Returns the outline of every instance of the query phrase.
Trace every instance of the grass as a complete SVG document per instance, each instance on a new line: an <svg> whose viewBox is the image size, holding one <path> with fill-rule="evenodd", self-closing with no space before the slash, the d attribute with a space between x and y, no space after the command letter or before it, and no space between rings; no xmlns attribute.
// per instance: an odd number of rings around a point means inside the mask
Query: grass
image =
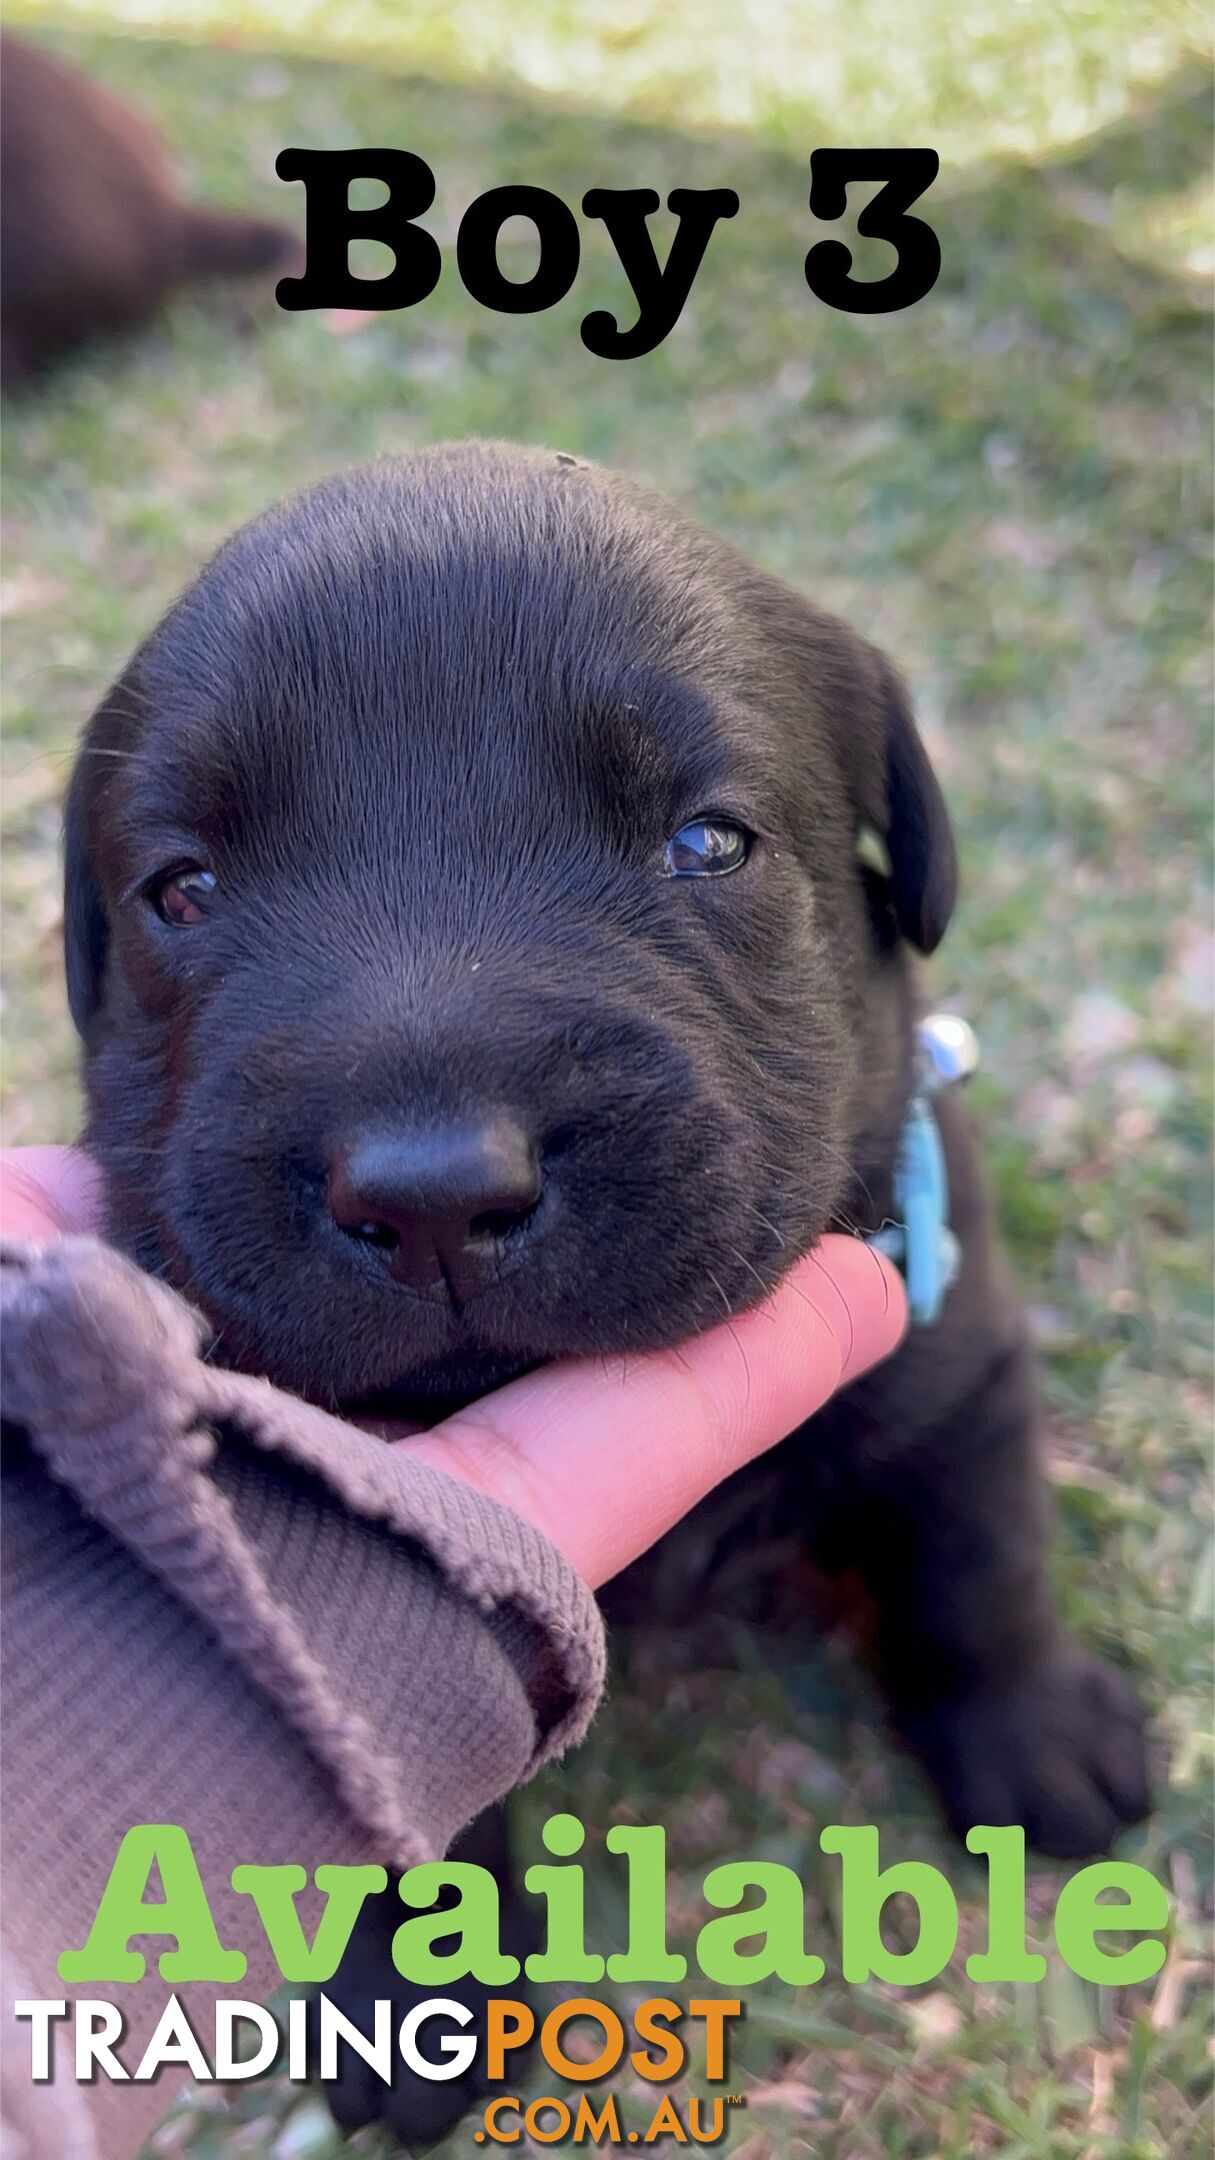
<svg viewBox="0 0 1215 2160"><path fill-rule="evenodd" d="M1210 1891L1210 1021L1207 323L1209 95L1196 11L1132 0L896 9L891 2L703 8L476 0L414 15L391 0L10 1L9 13L154 112L200 192L300 212L272 172L279 147L390 143L420 150L436 172L444 277L424 307L338 338L317 318L268 315L252 331L223 307L186 303L134 344L83 358L6 414L6 1130L11 1141L70 1137L78 1104L58 964L57 805L77 728L129 650L223 533L288 488L355 458L456 433L541 438L648 474L771 566L863 623L904 661L960 826L967 899L933 979L977 1024L988 1062L976 1089L1009 1237L1043 1340L1061 1521L1059 1595L1075 1627L1140 1669L1152 1709L1162 1804L1126 1848L1172 1887L1176 1924L1167 1972L1149 1989L1099 1996L1053 1963L1043 1988L980 1991L954 1972L916 1995L840 1984L821 1823L879 1821L892 1851L944 1864L964 1891L964 1928L978 1926L978 1896L836 1647L740 1638L738 1671L658 1676L648 1704L622 1690L579 1756L524 1797L526 1820L569 1804L600 1831L613 1819L664 1820L670 1832L677 1938L695 1930L695 1884L715 1858L761 1853L806 1871L811 1932L830 1977L802 1998L756 1992L735 2069L747 2098L720 2147L740 2160L990 2155L1136 2160L1210 2150L1208 2002L1196 1976ZM604 243L588 231L579 283L549 316L507 319L477 309L453 272L458 212L487 184L547 185L575 204L590 185L735 186L743 208L716 236L681 325L658 353L625 365L593 360L577 339L582 314L623 297ZM801 284L809 148L834 142L932 141L943 160L931 201L945 265L936 291L909 314L869 320L828 313ZM205 2100L160 2135L162 2152L330 2160L340 2143L311 2099L259 2085L227 2115ZM595 1870L603 1932L618 1919L611 1863ZM1059 1879L1043 1868L1031 1882L1040 1935ZM443 2152L467 2160L467 2128Z"/></svg>

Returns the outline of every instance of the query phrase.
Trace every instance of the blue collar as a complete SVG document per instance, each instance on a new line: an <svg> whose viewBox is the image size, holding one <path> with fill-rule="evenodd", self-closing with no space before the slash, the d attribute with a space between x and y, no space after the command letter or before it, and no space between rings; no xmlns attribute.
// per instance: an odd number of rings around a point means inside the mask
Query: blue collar
<svg viewBox="0 0 1215 2160"><path fill-rule="evenodd" d="M949 1182L943 1146L932 1095L968 1077L978 1064L978 1046L968 1023L951 1014L932 1014L917 1028L917 1083L900 1133L893 1182L895 1218L866 1240L897 1264L905 1278L912 1325L930 1325L938 1319L945 1297L956 1278L962 1257L959 1243L949 1224Z"/></svg>

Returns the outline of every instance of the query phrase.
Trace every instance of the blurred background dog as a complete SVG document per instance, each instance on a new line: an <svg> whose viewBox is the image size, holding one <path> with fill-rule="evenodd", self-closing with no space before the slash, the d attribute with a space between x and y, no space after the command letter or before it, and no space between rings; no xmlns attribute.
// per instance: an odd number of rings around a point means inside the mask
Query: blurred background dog
<svg viewBox="0 0 1215 2160"><path fill-rule="evenodd" d="M0 377L8 389L91 337L136 328L178 287L215 279L284 271L301 252L292 232L275 222L193 205L179 193L165 147L142 113L51 53L6 32L0 39Z"/></svg>

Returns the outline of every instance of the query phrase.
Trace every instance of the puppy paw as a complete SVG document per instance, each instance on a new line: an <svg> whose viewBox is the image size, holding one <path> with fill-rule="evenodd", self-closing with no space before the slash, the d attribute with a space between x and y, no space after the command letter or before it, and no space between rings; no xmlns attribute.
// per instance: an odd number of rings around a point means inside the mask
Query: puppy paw
<svg viewBox="0 0 1215 2160"><path fill-rule="evenodd" d="M1141 1820L1150 1810L1143 1712L1131 1688L1110 1666L1064 1642L1049 1660L1034 1667L1016 1684L895 1716L900 1732L922 1761L939 1790L950 1826L961 1836L977 1825L1024 1827L1028 1845L1046 1855L1062 1859L1086 1859L1106 1852L1122 1829Z"/></svg>
<svg viewBox="0 0 1215 2160"><path fill-rule="evenodd" d="M389 2000L393 2038L391 2083L387 2085L347 2043L337 2044L336 2078L320 2081L320 2088L338 2126L346 2132L379 2123L406 2154L418 2154L447 2136L491 2091L485 2060L490 1995L526 1999L529 1991L521 1973L504 1991L467 1977L438 1985L409 1982L392 1962L392 1944L403 1913L398 1897L387 1891L366 1901L336 1974L325 1985L323 1993L364 2034L374 2031L376 2000ZM477 2053L462 2076L443 2080L426 2078L406 2064L395 2041L403 2020L418 2003L440 1997L457 2002L471 2013L471 2022L458 2028L460 2038L477 2040ZM505 1816L493 1808L477 1819L452 1848L452 1855L491 1868L499 1883L501 1945L522 1964L539 1943L536 1913L524 1907L509 1870ZM427 2056L441 2062L443 2035L456 2033L456 2024L438 2018L422 2026L417 2044ZM309 2008L313 2061L317 2059L319 2012L316 1997ZM512 2068L521 2072L527 2060L527 2047L511 2053Z"/></svg>
<svg viewBox="0 0 1215 2160"><path fill-rule="evenodd" d="M459 2002L472 2012L472 2023L459 2031L478 2038L478 2056L465 2075L448 2081L428 2080L406 2066L394 2044L392 2084L386 2086L349 2046L339 2043L337 2052L338 2076L320 2087L337 2125L347 2133L376 2122L389 2132L395 2145L410 2154L420 2153L447 2136L490 2090L483 2066L489 1988L468 1978L439 1988L411 1985L393 1971L344 1968L323 1991L360 2030L372 2032L376 1997L390 1999L394 2041L402 2020L418 2002L438 1995ZM420 2044L440 2059L438 2034L457 2029L443 2020L423 2028ZM522 1990L513 1983L511 1992L517 1996ZM313 2035L317 2008L313 2002Z"/></svg>

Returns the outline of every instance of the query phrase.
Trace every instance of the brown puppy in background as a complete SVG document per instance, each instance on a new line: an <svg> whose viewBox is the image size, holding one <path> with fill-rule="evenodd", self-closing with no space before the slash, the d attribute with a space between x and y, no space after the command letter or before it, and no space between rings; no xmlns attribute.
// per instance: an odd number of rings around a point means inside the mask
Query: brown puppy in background
<svg viewBox="0 0 1215 2160"><path fill-rule="evenodd" d="M198 280L286 269L300 253L294 235L277 223L195 207L177 189L163 145L141 113L42 49L6 33L0 39L0 375L9 389L93 336L131 329L150 317L175 288Z"/></svg>
<svg viewBox="0 0 1215 2160"><path fill-rule="evenodd" d="M88 729L67 803L68 994L85 1046L89 1147L104 1171L114 1238L208 1314L220 1358L336 1408L434 1418L546 1359L671 1345L758 1301L831 1224L873 1232L892 1214L892 1173L913 1081L918 955L936 948L955 905L956 865L948 815L898 675L866 640L631 483L550 453L466 444L347 473L267 513L232 538L137 653ZM894 1725L921 1759L955 1828L1016 1823L1047 1853L1099 1853L1148 1807L1141 1713L1123 1677L1066 1637L1050 1600L1032 1346L996 1243L980 1160L960 1102L945 1096L939 1111L962 1267L938 1320L715 1496L614 1589L632 1619L680 1619L778 1567L793 1603L806 1556L858 1569L877 1609L876 1654ZM344 2121L383 2111L405 2138L437 2134L471 2095L405 2077L389 2096L352 2064L333 2103ZM388 1915L369 1922L354 1970L326 1991L345 2001L386 1993ZM466 1854L506 1867L501 1828L484 1817ZM889 859L875 869L857 844L875 830Z"/></svg>

